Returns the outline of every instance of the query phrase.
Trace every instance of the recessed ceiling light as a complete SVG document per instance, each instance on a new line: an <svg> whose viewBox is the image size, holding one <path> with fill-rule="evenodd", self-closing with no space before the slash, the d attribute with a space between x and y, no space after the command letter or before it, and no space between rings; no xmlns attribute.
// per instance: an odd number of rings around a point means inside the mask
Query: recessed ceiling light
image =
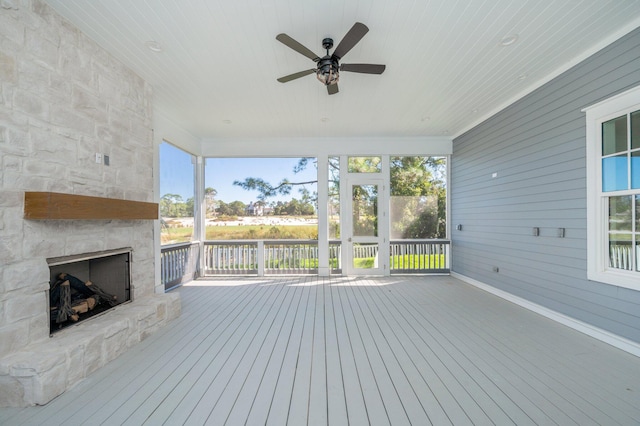
<svg viewBox="0 0 640 426"><path fill-rule="evenodd" d="M329 121L330 119L327 117L323 117L322 119L321 117L321 122L324 122L325 123Z"/></svg>
<svg viewBox="0 0 640 426"><path fill-rule="evenodd" d="M526 74L521 74L517 77L519 81L520 80L524 80L528 77L527 76Z"/></svg>
<svg viewBox="0 0 640 426"><path fill-rule="evenodd" d="M519 38L518 34L511 34L513 35L508 35L502 38L500 42L500 46L506 47L511 45L515 43Z"/></svg>
<svg viewBox="0 0 640 426"><path fill-rule="evenodd" d="M228 119L225 119L221 121L225 124L231 124L232 122L232 121Z"/></svg>
<svg viewBox="0 0 640 426"><path fill-rule="evenodd" d="M471 112L474 114L478 113L478 109L473 109Z"/></svg>
<svg viewBox="0 0 640 426"><path fill-rule="evenodd" d="M151 40L146 42L145 41L145 46L150 50L154 52L161 52L163 51L162 47L157 41Z"/></svg>

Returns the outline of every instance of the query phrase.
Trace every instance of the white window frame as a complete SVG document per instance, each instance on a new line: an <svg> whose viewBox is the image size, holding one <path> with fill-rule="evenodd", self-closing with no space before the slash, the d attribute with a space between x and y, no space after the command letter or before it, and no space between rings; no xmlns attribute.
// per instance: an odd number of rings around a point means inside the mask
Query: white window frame
<svg viewBox="0 0 640 426"><path fill-rule="evenodd" d="M640 290L640 272L609 268L608 263L609 253L608 242L608 207L604 194L615 195L611 193L602 193L602 186L601 152L602 136L601 126L605 122L640 109L640 85L582 110L586 115L587 190L587 279L626 288Z"/></svg>

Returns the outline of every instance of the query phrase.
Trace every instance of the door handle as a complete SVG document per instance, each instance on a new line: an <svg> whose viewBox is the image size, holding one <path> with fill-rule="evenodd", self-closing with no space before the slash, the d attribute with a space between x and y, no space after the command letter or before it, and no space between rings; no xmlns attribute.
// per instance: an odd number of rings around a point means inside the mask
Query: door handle
<svg viewBox="0 0 640 426"><path fill-rule="evenodd" d="M352 242L352 238L350 236L348 239L348 242Z"/></svg>

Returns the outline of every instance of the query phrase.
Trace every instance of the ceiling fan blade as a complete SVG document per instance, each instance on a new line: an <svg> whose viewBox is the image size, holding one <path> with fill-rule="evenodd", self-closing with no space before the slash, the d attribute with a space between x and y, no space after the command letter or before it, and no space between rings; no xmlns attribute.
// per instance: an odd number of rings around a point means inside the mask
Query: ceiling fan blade
<svg viewBox="0 0 640 426"><path fill-rule="evenodd" d="M337 58L339 60L359 42L369 30L367 26L357 21L353 26L338 45L335 50L332 56Z"/></svg>
<svg viewBox="0 0 640 426"><path fill-rule="evenodd" d="M284 83L293 80L297 79L310 74L314 74L316 71L316 69L309 69L285 76L277 79L278 82Z"/></svg>
<svg viewBox="0 0 640 426"><path fill-rule="evenodd" d="M332 95L338 93L338 84L336 83L334 84L327 85L327 90L329 95Z"/></svg>
<svg viewBox="0 0 640 426"><path fill-rule="evenodd" d="M340 64L340 71L344 71L360 73L373 74L382 74L386 67L385 65L369 64Z"/></svg>
<svg viewBox="0 0 640 426"><path fill-rule="evenodd" d="M312 51L295 40L286 34L283 33L276 36L276 39L290 48L316 62L320 61L320 57Z"/></svg>

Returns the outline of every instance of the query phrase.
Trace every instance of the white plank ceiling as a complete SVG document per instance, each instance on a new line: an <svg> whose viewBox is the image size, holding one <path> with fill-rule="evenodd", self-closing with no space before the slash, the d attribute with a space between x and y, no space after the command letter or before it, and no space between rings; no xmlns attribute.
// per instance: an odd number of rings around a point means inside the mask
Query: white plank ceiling
<svg viewBox="0 0 640 426"><path fill-rule="evenodd" d="M153 86L155 108L198 138L217 140L273 138L455 136L518 99L552 77L640 25L640 1L636 0L324 0L246 0L224 1L200 0L120 0L98 1L74 0L45 0L53 8ZM316 66L312 61L275 40L276 35L284 32L321 56L323 38L332 37L337 44L356 21L367 25L370 31L340 62L386 64L386 70L381 76L341 72L338 94L330 96L313 74L284 84L275 79ZM157 54L145 46L150 40L158 43L163 50ZM515 43L502 47L501 40L516 35Z"/></svg>

